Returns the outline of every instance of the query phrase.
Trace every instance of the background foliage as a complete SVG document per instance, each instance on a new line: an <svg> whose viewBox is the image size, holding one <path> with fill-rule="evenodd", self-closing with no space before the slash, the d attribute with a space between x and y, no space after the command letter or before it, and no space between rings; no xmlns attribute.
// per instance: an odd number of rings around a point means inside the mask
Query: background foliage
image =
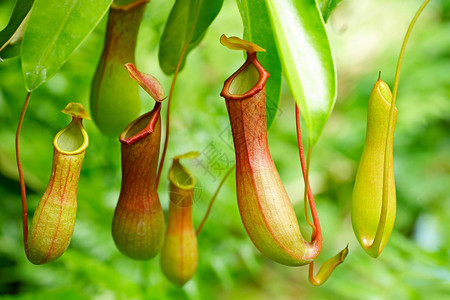
<svg viewBox="0 0 450 300"><path fill-rule="evenodd" d="M226 299L242 297L249 299L333 299L443 299L450 294L450 222L450 107L449 103L450 91L450 7L447 0L432 1L417 24L407 50L399 88L398 106L399 112L394 147L398 210L394 232L383 254L376 261L365 254L354 237L349 216L351 194L358 161L363 147L368 96L380 70L385 81L392 85L396 61L402 38L410 20L421 1L343 0L330 17L327 25L338 74L338 97L334 110L321 138L312 152L311 180L324 233L324 248L318 263L335 254L349 242L349 256L324 286L316 288L307 283L307 268L290 268L269 261L254 248L242 225L236 203L234 179L227 181L199 238L199 266L196 276L181 290L172 286L159 271L159 258L146 262L135 262L120 254L111 239L111 222L120 187L120 156L118 139L103 137L92 122L85 122L92 142L86 154L79 185L77 222L72 242L67 252L57 262L36 267L26 260L22 244L20 194L14 155L14 134L25 93L19 58L10 59L0 65L0 294L4 299L88 299L133 298ZM224 80L242 64L242 56L219 45L218 40L221 34L242 36L242 24L235 1L226 0L221 12L198 47L192 51L178 80L174 95L171 135L168 158L192 150L202 151L199 160L186 163L199 179L194 209L194 223L198 225L221 177L234 160L227 114L223 99L218 96ZM29 215L31 216L44 190L51 170L52 142L54 134L68 123L68 117L58 112L70 101L79 101L87 107L90 85L100 53L106 22L105 18L96 29L55 76L34 93L24 122L21 140L22 158L28 190ZM272 155L294 205L304 231L308 232L302 212L302 182L295 137L293 98L284 84L280 110L269 135ZM158 43L173 1L153 0L148 7L140 33L136 58L140 69L156 76L168 92L171 78L163 74L158 63ZM5 26L13 6L12 1L1 1L0 6L0 28ZM164 174L160 190L163 207L168 208L167 181ZM142 91L143 111L150 110L152 103ZM170 164L166 162L165 175Z"/></svg>

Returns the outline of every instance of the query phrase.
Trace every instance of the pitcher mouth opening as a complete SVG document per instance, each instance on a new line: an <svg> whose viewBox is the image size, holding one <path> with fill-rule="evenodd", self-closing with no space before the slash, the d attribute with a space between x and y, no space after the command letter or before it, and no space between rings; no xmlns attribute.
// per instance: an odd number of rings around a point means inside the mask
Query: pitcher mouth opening
<svg viewBox="0 0 450 300"><path fill-rule="evenodd" d="M74 117L70 124L60 131L56 135L53 142L55 149L59 152L68 155L73 155L78 154L86 150L89 143L89 139L87 133L82 124L82 119Z"/></svg>
<svg viewBox="0 0 450 300"><path fill-rule="evenodd" d="M187 190L195 188L196 184L196 179L192 173L181 164L178 160L174 160L174 162L169 172L168 178L169 178L171 184L175 185L175 186L184 190Z"/></svg>
<svg viewBox="0 0 450 300"><path fill-rule="evenodd" d="M237 100L248 98L253 96L263 89L270 75L262 66L256 58L256 52L251 53L247 53L247 59L243 65L232 75L225 81L224 86L220 95L226 99Z"/></svg>
<svg viewBox="0 0 450 300"><path fill-rule="evenodd" d="M119 138L119 139L122 144L131 145L151 134L154 130L156 124L160 115L161 106L161 102L156 102L153 110L141 116L129 124L122 133Z"/></svg>

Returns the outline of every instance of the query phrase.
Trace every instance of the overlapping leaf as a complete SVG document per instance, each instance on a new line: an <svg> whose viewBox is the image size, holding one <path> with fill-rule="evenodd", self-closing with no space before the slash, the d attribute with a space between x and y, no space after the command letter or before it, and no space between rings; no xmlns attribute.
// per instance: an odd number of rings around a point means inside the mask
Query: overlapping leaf
<svg viewBox="0 0 450 300"><path fill-rule="evenodd" d="M4 58L8 58L13 57L18 55L20 51L20 41L21 37L18 36L23 28L21 25L25 20L33 4L34 0L18 0L14 8L9 21L7 25L0 33L0 56Z"/></svg>
<svg viewBox="0 0 450 300"><path fill-rule="evenodd" d="M314 145L320 136L332 110L336 94L336 76L330 46L321 15L314 0L265 0L269 8L271 18L276 34L279 53L282 60L285 74L291 90L300 108L308 130L310 144Z"/></svg>
<svg viewBox="0 0 450 300"><path fill-rule="evenodd" d="M267 50L258 54L258 59L262 65L270 74L266 86L267 104L266 102L267 114L267 127L270 128L278 111L280 97L282 84L282 70L281 63L279 58L274 34L275 34L269 15L269 11L265 2L254 0L237 0L244 27L244 39L255 43Z"/></svg>
<svg viewBox="0 0 450 300"><path fill-rule="evenodd" d="M203 38L204 34L219 12L223 4L223 0L176 0L167 22L161 39L159 51L159 60L162 70L168 75L174 73L181 58L180 71L184 65L187 55L192 49L196 47Z"/></svg>
<svg viewBox="0 0 450 300"><path fill-rule="evenodd" d="M67 60L74 51L94 29L111 4L112 0L77 0L67 1L35 0L22 44L21 53L23 71L26 89L31 92L54 75Z"/></svg>
<svg viewBox="0 0 450 300"><path fill-rule="evenodd" d="M329 17L330 16L332 12L336 7L342 0L319 0L317 1L322 15L324 22L327 22Z"/></svg>

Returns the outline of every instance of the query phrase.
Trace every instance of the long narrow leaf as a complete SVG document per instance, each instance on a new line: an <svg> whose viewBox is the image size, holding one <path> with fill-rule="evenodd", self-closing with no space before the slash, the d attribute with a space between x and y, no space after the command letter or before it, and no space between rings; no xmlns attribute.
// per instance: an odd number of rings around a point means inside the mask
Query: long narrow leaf
<svg viewBox="0 0 450 300"><path fill-rule="evenodd" d="M161 39L159 51L159 60L162 70L169 75L174 73L182 56L181 70L184 65L187 55L202 39L208 28L218 14L223 4L223 0L176 0L167 22Z"/></svg>
<svg viewBox="0 0 450 300"><path fill-rule="evenodd" d="M300 108L306 124L311 146L315 144L320 136L332 110L336 94L336 76L330 46L321 15L314 0L265 0L269 7L272 21L276 31L278 49L283 62L284 71L291 90Z"/></svg>
<svg viewBox="0 0 450 300"><path fill-rule="evenodd" d="M267 5L259 0L237 0L244 27L244 39L255 43L264 48L268 52L262 52L258 54L258 59L262 65L270 74L266 87L267 102L266 106L267 110L267 127L270 128L278 111L279 102L281 93L282 81L282 69L276 45L274 28L272 26Z"/></svg>
<svg viewBox="0 0 450 300"><path fill-rule="evenodd" d="M70 56L92 31L100 21L113 0L78 0L64 1L42 0L35 0L22 44L21 55L23 72L25 80L25 86L28 91L34 90L53 76L67 60Z"/></svg>

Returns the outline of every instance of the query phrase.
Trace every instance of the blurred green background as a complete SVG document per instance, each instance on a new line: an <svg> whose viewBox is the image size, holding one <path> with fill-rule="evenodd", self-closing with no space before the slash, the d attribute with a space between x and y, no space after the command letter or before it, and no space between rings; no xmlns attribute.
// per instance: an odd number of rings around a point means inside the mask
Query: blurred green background
<svg viewBox="0 0 450 300"><path fill-rule="evenodd" d="M85 122L91 143L86 153L79 184L77 222L70 247L60 259L48 265L35 266L28 262L23 251L20 193L14 153L14 134L25 95L19 58L13 58L0 65L0 299L158 299L448 299L450 294L450 32L450 1L433 0L418 21L407 49L399 89L397 105L399 112L394 145L394 154L398 207L394 231L382 255L376 260L365 254L354 237L350 219L350 203L354 177L364 142L368 96L381 70L383 79L392 87L397 58L405 31L421 1L344 0L333 13L327 25L338 73L338 98L332 115L320 140L313 150L310 178L324 235L324 246L315 268L348 244L350 252L345 263L338 267L328 282L320 287L312 287L307 280L307 267L287 267L268 260L256 250L243 228L236 202L234 177L227 181L199 238L199 266L195 277L182 289L176 288L165 279L159 269L159 258L146 262L133 261L117 251L111 236L111 223L120 188L120 162L119 141L102 135L92 122ZM229 134L229 123L224 101L219 95L223 82L243 61L241 54L222 47L218 41L221 34L242 36L242 24L234 0L226 0L221 12L210 28L203 42L188 57L186 67L181 73L175 90L168 157L193 150L201 151L200 161L186 162L186 166L198 177L198 185L193 212L195 226L201 222L209 201L226 169L235 161ZM86 42L78 49L57 75L33 94L23 126L21 138L21 154L28 191L28 210L31 217L50 176L54 134L68 123L69 118L59 112L70 101L82 102L87 108L90 85L101 51L106 23L104 19ZM311 234L303 215L303 186L297 150L292 96L285 84L278 116L269 134L271 153L295 208L305 236ZM162 73L157 60L158 42L173 1L153 0L148 6L139 37L136 63L141 70L156 76L168 92L171 79ZM7 23L15 1L0 1L0 29ZM170 164L167 160L160 190L162 205L167 210L168 203L166 174ZM142 91L143 112L151 109L153 101Z"/></svg>

